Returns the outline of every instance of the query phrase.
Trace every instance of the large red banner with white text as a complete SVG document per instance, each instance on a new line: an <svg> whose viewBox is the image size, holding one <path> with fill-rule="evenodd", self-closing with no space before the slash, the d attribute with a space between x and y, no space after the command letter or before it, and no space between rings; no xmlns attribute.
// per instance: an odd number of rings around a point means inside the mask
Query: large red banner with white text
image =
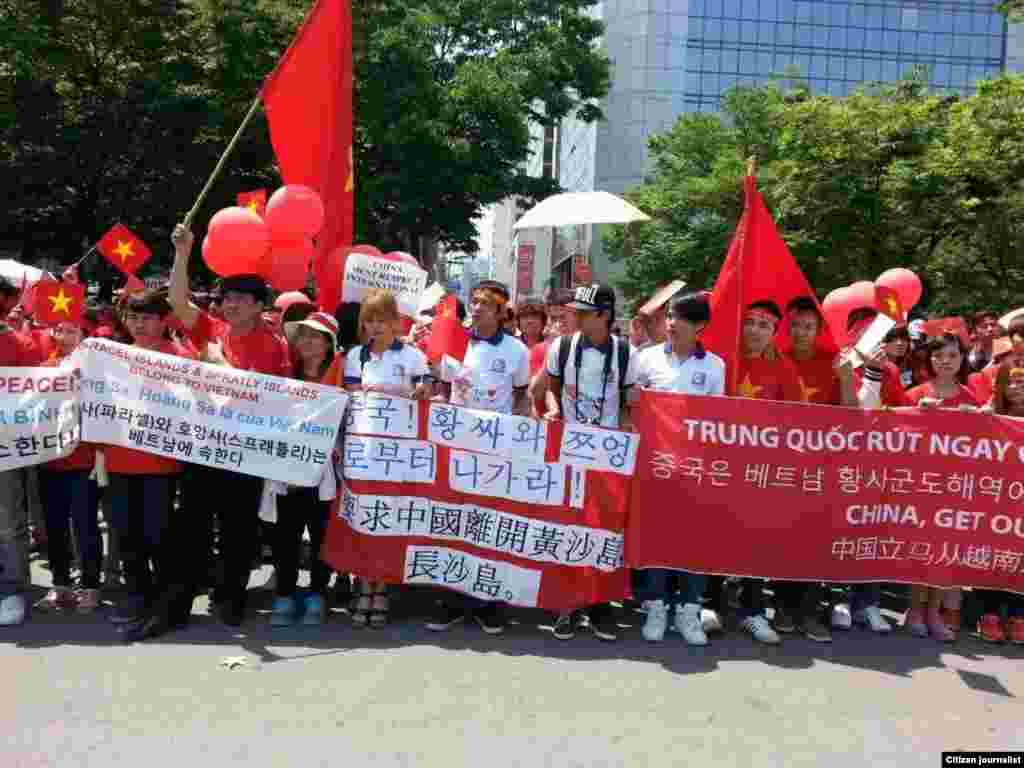
<svg viewBox="0 0 1024 768"><path fill-rule="evenodd" d="M1024 421L986 414L920 410L874 411L718 397L699 397L643 391L637 412L641 441L626 537L626 562L631 568L666 567L706 573L839 582L906 582L944 587L971 586L1024 591Z"/></svg>
<svg viewBox="0 0 1024 768"><path fill-rule="evenodd" d="M336 568L371 580L448 588L479 599L554 610L566 610L623 598L627 592L623 534L638 446L636 434L579 425L565 425L469 409L436 402L418 402L377 394L363 394L352 397L340 462L344 481L329 524L321 557Z"/></svg>

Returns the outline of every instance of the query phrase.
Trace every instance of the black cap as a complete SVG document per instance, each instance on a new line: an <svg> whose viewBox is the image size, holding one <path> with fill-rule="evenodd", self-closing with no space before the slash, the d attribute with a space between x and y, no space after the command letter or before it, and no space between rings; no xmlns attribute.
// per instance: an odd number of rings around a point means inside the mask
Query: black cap
<svg viewBox="0 0 1024 768"><path fill-rule="evenodd" d="M220 294L231 292L243 293L251 295L258 301L266 303L269 297L268 287L263 277L255 274L243 274L223 278L220 287Z"/></svg>
<svg viewBox="0 0 1024 768"><path fill-rule="evenodd" d="M493 280L483 280L475 286L474 291L482 289L492 291L502 296L507 302L510 298L510 293L506 285L501 282Z"/></svg>
<svg viewBox="0 0 1024 768"><path fill-rule="evenodd" d="M566 306L572 309L588 311L614 310L616 301L614 290L606 284L595 284L575 288L572 300Z"/></svg>

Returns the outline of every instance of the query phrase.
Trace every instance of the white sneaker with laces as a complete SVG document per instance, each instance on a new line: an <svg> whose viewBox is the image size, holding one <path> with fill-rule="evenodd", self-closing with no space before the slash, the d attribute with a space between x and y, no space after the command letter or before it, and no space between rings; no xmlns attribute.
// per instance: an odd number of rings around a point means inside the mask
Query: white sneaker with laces
<svg viewBox="0 0 1024 768"><path fill-rule="evenodd" d="M833 629L848 630L852 627L852 619L849 604L838 604L833 607L831 614L831 625Z"/></svg>
<svg viewBox="0 0 1024 768"><path fill-rule="evenodd" d="M703 608L700 613L702 627L705 634L722 633L724 630L721 620L717 612L711 609Z"/></svg>
<svg viewBox="0 0 1024 768"><path fill-rule="evenodd" d="M700 606L692 603L677 607L674 621L676 630L681 634L688 645L699 646L707 645L708 641L702 625Z"/></svg>
<svg viewBox="0 0 1024 768"><path fill-rule="evenodd" d="M24 596L16 594L0 598L0 626L13 626L22 624L25 620L27 611L27 605Z"/></svg>
<svg viewBox="0 0 1024 768"><path fill-rule="evenodd" d="M867 625L873 632L885 634L892 631L892 626L882 615L878 606L869 606L856 612L853 618L858 624Z"/></svg>
<svg viewBox="0 0 1024 768"><path fill-rule="evenodd" d="M766 617L762 615L755 615L744 620L740 625L742 630L750 634L753 638L761 643L775 645L781 642L779 635L775 631Z"/></svg>
<svg viewBox="0 0 1024 768"><path fill-rule="evenodd" d="M642 635L644 639L650 642L662 642L668 625L668 608L663 601L650 601L647 607L647 613L645 622L642 628Z"/></svg>

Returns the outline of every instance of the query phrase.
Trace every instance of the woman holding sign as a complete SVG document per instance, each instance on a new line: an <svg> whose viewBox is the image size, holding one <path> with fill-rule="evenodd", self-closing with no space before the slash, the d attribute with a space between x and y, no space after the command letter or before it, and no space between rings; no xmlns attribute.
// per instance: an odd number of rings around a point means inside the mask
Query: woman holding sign
<svg viewBox="0 0 1024 768"><path fill-rule="evenodd" d="M402 343L398 338L401 320L397 300L393 294L383 289L371 289L363 300L359 318L359 327L363 344L352 349L346 356L344 375L344 387L350 391L388 394L425 400L433 393L426 356L414 346ZM379 628L386 625L389 609L386 583L360 580L360 592L352 616L354 626Z"/></svg>
<svg viewBox="0 0 1024 768"><path fill-rule="evenodd" d="M926 364L931 380L907 392L907 396L911 403L922 408L936 408L976 410L979 404L974 395L963 383L968 373L967 358L967 336L966 327L960 318L949 318L928 323L925 330L928 335ZM941 589L915 585L911 591L911 608L907 618L907 625L913 634L920 637L930 636L942 642L953 642L960 627L961 590L957 589Z"/></svg>

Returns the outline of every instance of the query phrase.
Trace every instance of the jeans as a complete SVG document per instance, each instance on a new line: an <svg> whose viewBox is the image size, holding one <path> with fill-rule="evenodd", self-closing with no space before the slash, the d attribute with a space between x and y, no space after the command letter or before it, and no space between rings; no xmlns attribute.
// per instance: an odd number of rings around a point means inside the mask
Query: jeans
<svg viewBox="0 0 1024 768"><path fill-rule="evenodd" d="M821 605L824 595L824 590L821 582L800 582L788 581L786 582L777 582L775 586L777 604L798 624L808 620L817 618L821 609Z"/></svg>
<svg viewBox="0 0 1024 768"><path fill-rule="evenodd" d="M653 600L661 600L670 608L691 603L699 605L707 583L706 575L666 569L652 569L641 570L637 572L637 599L642 601Z"/></svg>
<svg viewBox="0 0 1024 768"><path fill-rule="evenodd" d="M72 558L69 534L73 526L81 564L81 586L86 589L98 589L100 585L101 545L98 518L98 496L96 484L89 479L89 470L60 471L41 469L39 473L40 490L45 514L45 523L49 538L48 553L53 585L59 587L69 587Z"/></svg>
<svg viewBox="0 0 1024 768"><path fill-rule="evenodd" d="M319 500L317 487L303 488L291 489L289 493L277 497L277 519L274 546L274 556L276 579L276 595L287 598L295 593L298 576L299 552L303 529L309 529L313 559L310 568L310 591L322 595L326 590L330 578L331 568L321 561L319 556L325 533L331 502Z"/></svg>
<svg viewBox="0 0 1024 768"><path fill-rule="evenodd" d="M855 612L872 606L876 607L880 605L881 597L881 583L865 583L855 585L851 588L850 593L851 602L850 604L851 612Z"/></svg>
<svg viewBox="0 0 1024 768"><path fill-rule="evenodd" d="M29 581L29 537L27 511L25 499L25 470L20 468L0 472L0 598L21 592L27 589Z"/></svg>
<svg viewBox="0 0 1024 768"><path fill-rule="evenodd" d="M160 580L165 579L175 557L183 557L184 553L171 551L166 540L166 533L171 519L176 476L152 474L111 474L109 488L112 523L118 533L125 578L129 593L136 598L142 598L148 607L159 589Z"/></svg>

